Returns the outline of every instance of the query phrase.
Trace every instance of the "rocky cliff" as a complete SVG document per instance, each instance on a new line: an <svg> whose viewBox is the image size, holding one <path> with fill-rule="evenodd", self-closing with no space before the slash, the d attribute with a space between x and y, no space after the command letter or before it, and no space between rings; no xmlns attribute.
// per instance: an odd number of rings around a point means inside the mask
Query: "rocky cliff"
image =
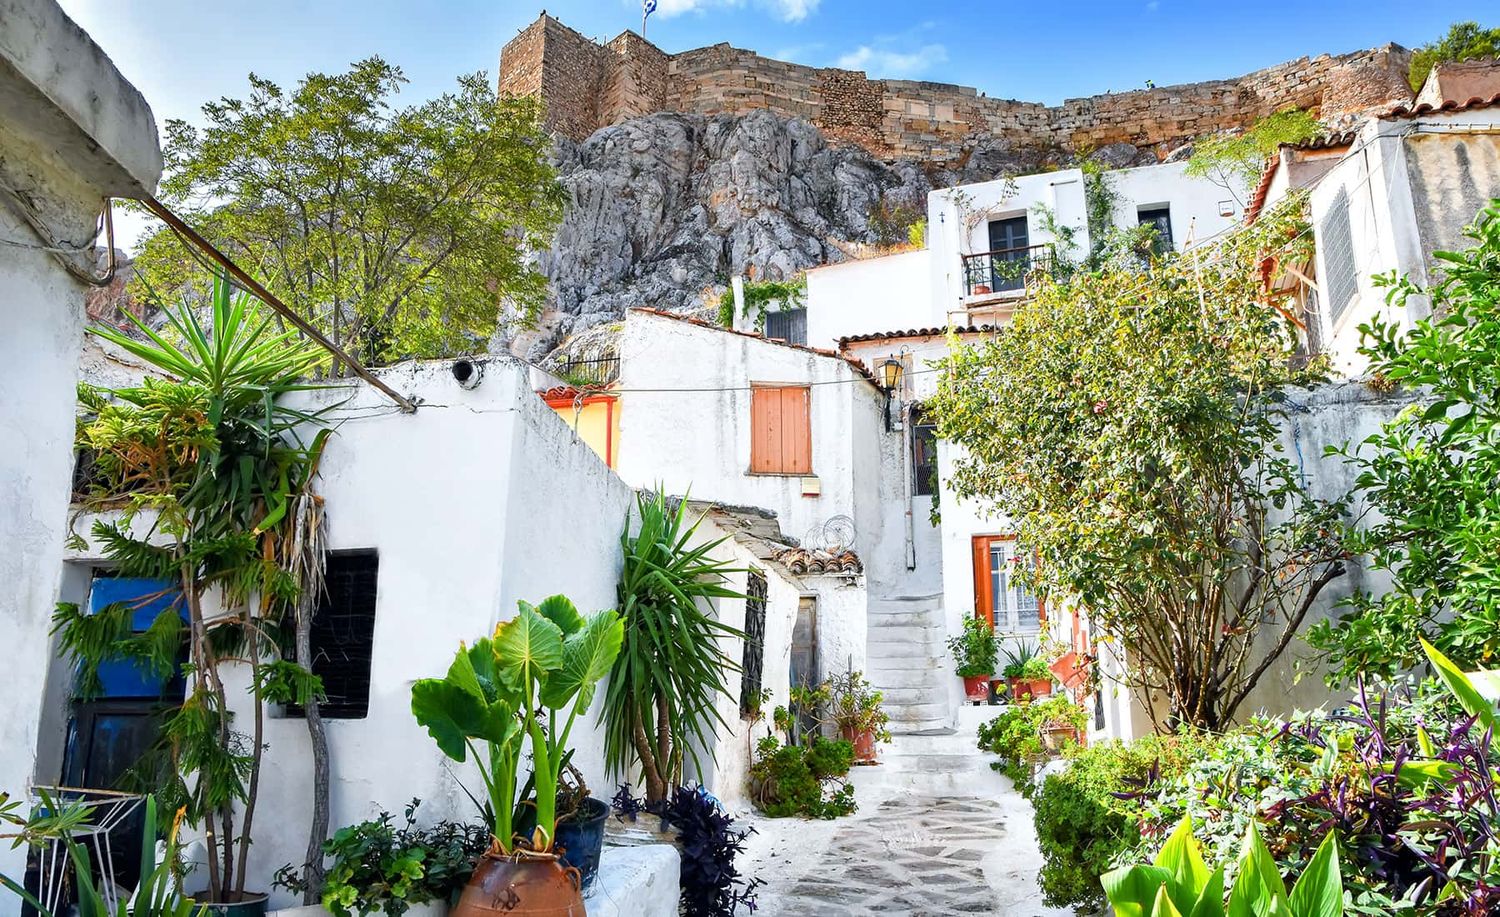
<svg viewBox="0 0 1500 917"><path fill-rule="evenodd" d="M543 267L551 282L551 304L539 331L513 337L512 349L537 360L567 343L567 352L592 349L607 332L582 333L619 320L629 307L648 306L679 311L697 311L737 273L761 279L788 279L813 266L844 260L861 247L889 241L891 216L908 219L923 216L929 190L1063 164L1066 155L980 138L959 169L911 161L880 162L859 147L832 144L809 122L760 111L744 115L707 116L657 113L601 129L580 143L557 138L557 169L572 198L552 250L543 256ZM1156 160L1154 154L1116 143L1093 154L1115 167Z"/></svg>

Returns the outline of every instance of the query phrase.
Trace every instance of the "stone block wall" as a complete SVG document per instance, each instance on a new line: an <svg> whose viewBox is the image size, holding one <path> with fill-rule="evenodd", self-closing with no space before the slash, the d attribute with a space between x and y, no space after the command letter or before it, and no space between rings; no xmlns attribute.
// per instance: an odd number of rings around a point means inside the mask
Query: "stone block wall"
<svg viewBox="0 0 1500 917"><path fill-rule="evenodd" d="M766 109L811 121L833 141L861 146L879 159L961 160L978 135L989 135L1017 145L1074 150L1121 142L1162 150L1210 131L1244 126L1285 107L1316 108L1325 120L1348 121L1361 112L1411 100L1404 78L1411 53L1397 46L1290 61L1235 78L1070 99L1057 106L992 98L968 87L933 82L871 79L860 71L811 67L772 59L722 43L670 56L631 31L602 46L544 15L502 50L500 89L506 92L540 94L547 103L550 128L575 140L619 121L662 110L711 115Z"/></svg>

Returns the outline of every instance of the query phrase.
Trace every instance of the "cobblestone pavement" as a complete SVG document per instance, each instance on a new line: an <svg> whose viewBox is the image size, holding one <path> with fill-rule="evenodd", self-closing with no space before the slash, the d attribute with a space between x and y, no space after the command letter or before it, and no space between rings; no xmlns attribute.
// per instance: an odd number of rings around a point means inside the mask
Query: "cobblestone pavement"
<svg viewBox="0 0 1500 917"><path fill-rule="evenodd" d="M991 771L973 743L977 709L966 717L968 728L948 736L899 736L883 753L882 766L857 769L853 775L859 809L854 815L828 822L752 817L754 827L743 872L764 879L757 917L850 917L877 914L947 917L978 914L1011 917L1064 917L1072 912L1043 906L1035 875L1041 864L1031 824L1031 809L1006 779Z"/></svg>

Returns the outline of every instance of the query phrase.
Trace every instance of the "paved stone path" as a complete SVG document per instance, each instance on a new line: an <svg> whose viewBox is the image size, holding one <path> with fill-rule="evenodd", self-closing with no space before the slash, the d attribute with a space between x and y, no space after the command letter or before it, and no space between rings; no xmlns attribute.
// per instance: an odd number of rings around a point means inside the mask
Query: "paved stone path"
<svg viewBox="0 0 1500 917"><path fill-rule="evenodd" d="M950 917L981 914L1009 917L1064 917L1072 912L1043 906L1035 877L1041 863L1031 823L1031 809L1005 778L988 769L987 760L974 746L973 729L982 710L966 711L965 728L949 736L900 736L882 752L882 766L856 769L853 775L859 809L854 815L829 822L756 818L743 872L765 880L756 917L851 917L874 914Z"/></svg>

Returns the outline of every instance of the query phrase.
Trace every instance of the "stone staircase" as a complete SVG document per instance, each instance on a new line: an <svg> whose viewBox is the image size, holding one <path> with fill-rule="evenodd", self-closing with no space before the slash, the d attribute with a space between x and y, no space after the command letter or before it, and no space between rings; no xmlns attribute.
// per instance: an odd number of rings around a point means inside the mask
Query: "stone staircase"
<svg viewBox="0 0 1500 917"><path fill-rule="evenodd" d="M890 729L893 734L931 734L952 731L955 713L950 702L952 664L946 652L941 597L921 597L911 599L871 600L868 607L867 654L868 678L884 694L883 705L891 719Z"/></svg>

